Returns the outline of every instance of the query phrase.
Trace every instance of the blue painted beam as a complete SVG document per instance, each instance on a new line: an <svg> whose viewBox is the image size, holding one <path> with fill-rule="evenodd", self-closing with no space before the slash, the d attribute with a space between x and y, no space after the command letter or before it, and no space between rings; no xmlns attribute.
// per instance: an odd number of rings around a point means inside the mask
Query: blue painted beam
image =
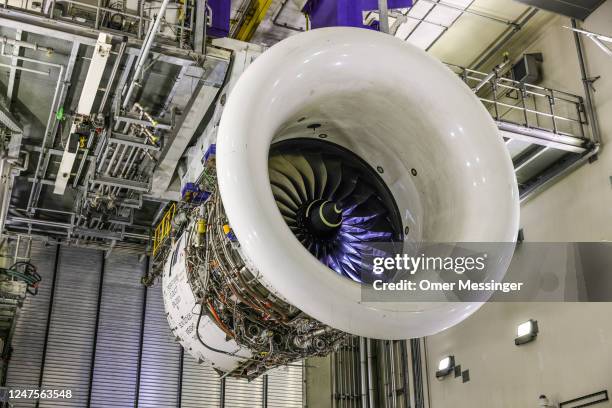
<svg viewBox="0 0 612 408"><path fill-rule="evenodd" d="M378 0L309 0L302 9L304 13L308 14L310 19L312 29L317 28L339 26L345 26L372 29L377 29L377 27L364 26L363 21L363 12L370 11L378 9ZM388 0L388 9L394 9L403 8L412 6L412 0Z"/></svg>

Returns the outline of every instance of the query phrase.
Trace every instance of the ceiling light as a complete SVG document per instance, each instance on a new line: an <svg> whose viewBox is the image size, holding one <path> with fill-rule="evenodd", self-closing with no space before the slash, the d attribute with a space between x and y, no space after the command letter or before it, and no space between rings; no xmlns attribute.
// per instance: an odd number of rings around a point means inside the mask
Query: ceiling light
<svg viewBox="0 0 612 408"><path fill-rule="evenodd" d="M441 378L447 376L450 372L454 370L455 364L454 356L448 356L439 361L438 369L436 372L436 376L437 378Z"/></svg>
<svg viewBox="0 0 612 408"><path fill-rule="evenodd" d="M539 331L537 321L532 319L520 324L517 328L517 338L515 338L515 345L520 345L531 342L536 338Z"/></svg>

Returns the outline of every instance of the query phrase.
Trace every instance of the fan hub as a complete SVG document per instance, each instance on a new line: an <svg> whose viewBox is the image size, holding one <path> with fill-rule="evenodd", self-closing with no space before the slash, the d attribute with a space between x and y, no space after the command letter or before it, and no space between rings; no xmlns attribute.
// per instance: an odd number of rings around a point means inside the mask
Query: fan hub
<svg viewBox="0 0 612 408"><path fill-rule="evenodd" d="M334 201L324 200L321 199L311 202L306 209L305 218L309 227L314 234L318 236L329 236L334 234L340 227L342 223L342 211Z"/></svg>

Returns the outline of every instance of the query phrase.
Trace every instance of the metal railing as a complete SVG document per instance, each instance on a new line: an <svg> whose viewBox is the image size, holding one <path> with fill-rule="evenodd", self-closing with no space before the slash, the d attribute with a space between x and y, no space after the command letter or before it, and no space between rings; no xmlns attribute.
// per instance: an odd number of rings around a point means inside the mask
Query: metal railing
<svg viewBox="0 0 612 408"><path fill-rule="evenodd" d="M174 217L176 211L176 207L175 203L172 203L159 222L155 228L153 240L153 248L152 250L154 258L158 254L160 250L164 245L167 239L170 235L172 228L172 220Z"/></svg>
<svg viewBox="0 0 612 408"><path fill-rule="evenodd" d="M480 99L496 121L514 123L527 128L544 130L554 134L576 137L583 139L588 138L586 127L587 123L583 97L562 91L531 84L519 82L503 76L494 75L477 94ZM489 74L452 64L445 64L461 77L466 84L472 88L483 81Z"/></svg>

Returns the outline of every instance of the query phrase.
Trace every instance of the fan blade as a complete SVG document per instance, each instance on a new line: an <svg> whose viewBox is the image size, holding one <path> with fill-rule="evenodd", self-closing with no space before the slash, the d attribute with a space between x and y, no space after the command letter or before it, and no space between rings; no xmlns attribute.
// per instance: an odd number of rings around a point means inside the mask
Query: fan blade
<svg viewBox="0 0 612 408"><path fill-rule="evenodd" d="M306 158L310 164L312 170L313 170L315 185L315 195L314 199L319 199L323 198L324 191L327 184L327 179L328 179L326 167L320 154L314 155L310 154L306 156Z"/></svg>
<svg viewBox="0 0 612 408"><path fill-rule="evenodd" d="M295 203L294 199L281 188L277 185L273 184L271 186L274 197L277 203L281 203L287 207L295 212L299 209L299 206Z"/></svg>
<svg viewBox="0 0 612 408"><path fill-rule="evenodd" d="M272 168L269 169L269 174L271 185L279 188L287 194L291 199L296 206L302 205L304 202L300 196L294 185L288 177L282 173Z"/></svg>
<svg viewBox="0 0 612 408"><path fill-rule="evenodd" d="M308 200L315 200L315 175L312 168L310 164L303 155L294 154L281 156L286 159L300 174L304 183L306 190Z"/></svg>
<svg viewBox="0 0 612 408"><path fill-rule="evenodd" d="M326 168L327 176L327 183L325 187L322 199L328 199L332 198L334 194L340 185L342 181L342 168L340 160L333 160L327 159L323 161Z"/></svg>
<svg viewBox="0 0 612 408"><path fill-rule="evenodd" d="M302 202L308 201L308 194L304 180L304 179L298 170L288 161L286 157L280 155L269 158L269 162L271 168L286 176L290 181L299 195Z"/></svg>

